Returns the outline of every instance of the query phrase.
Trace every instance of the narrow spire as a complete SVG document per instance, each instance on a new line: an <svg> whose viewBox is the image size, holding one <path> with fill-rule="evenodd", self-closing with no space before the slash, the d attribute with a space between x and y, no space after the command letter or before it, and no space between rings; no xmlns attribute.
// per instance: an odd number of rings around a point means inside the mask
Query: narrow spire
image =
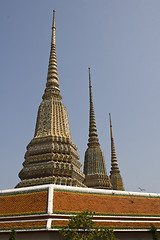
<svg viewBox="0 0 160 240"><path fill-rule="evenodd" d="M110 181L112 185L113 190L124 190L123 180L122 179L118 165L116 153L114 141L113 134L111 118L111 114L109 113L110 124L110 128L111 144L111 166L110 177Z"/></svg>
<svg viewBox="0 0 160 240"><path fill-rule="evenodd" d="M110 125L110 129L111 143L111 174L114 170L114 172L118 172L118 173L120 172L118 166L116 153L114 141L113 135L112 124L111 119L111 115L109 112Z"/></svg>
<svg viewBox="0 0 160 240"><path fill-rule="evenodd" d="M105 189L110 189L112 188L109 177L108 178L107 174L104 157L103 153L100 147L97 131L93 103L92 89L91 80L90 67L89 70L89 85L90 105L90 111L89 128L89 132L88 147L86 151L85 150L84 167L84 171L85 177L84 184L88 187L98 188Z"/></svg>
<svg viewBox="0 0 160 240"><path fill-rule="evenodd" d="M54 96L60 99L62 98L60 94L59 84L58 79L57 62L56 51L56 36L55 29L56 31L55 22L55 10L53 10L53 20L52 29L51 46L49 62L48 71L46 87L45 92L43 96L43 99L49 96Z"/></svg>
<svg viewBox="0 0 160 240"><path fill-rule="evenodd" d="M99 143L97 131L95 117L93 102L92 89L91 81L91 77L90 68L88 68L89 72L89 86L90 102L90 112L89 127L89 135L88 146L96 147L100 145Z"/></svg>

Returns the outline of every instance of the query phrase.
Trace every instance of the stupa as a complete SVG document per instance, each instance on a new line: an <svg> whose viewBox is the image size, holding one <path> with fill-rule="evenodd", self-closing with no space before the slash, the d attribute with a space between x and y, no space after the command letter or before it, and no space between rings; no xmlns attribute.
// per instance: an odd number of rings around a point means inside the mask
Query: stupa
<svg viewBox="0 0 160 240"><path fill-rule="evenodd" d="M122 179L118 165L116 153L114 141L113 134L111 118L111 114L109 114L110 122L110 128L111 144L111 164L110 179L112 186L113 189L116 190L124 190L123 180Z"/></svg>
<svg viewBox="0 0 160 240"><path fill-rule="evenodd" d="M108 189L112 189L112 187L108 176L107 175L104 157L103 153L100 147L97 131L93 102L92 89L91 80L90 67L89 69L89 85L90 103L90 107L89 128L89 132L88 147L85 153L84 168L85 179L84 184L88 187L97 188Z"/></svg>
<svg viewBox="0 0 160 240"><path fill-rule="evenodd" d="M47 81L45 90L43 95L43 99L39 107L34 137L28 145L27 150L25 156L25 160L23 164L23 169L20 171L19 176L21 180L16 187L16 188L46 184L55 184L73 186L83 187L84 175L80 170L81 164L79 161L79 156L76 145L72 142L70 131L68 118L67 111L64 105L61 100L62 98L59 87L57 67L56 49L55 18L55 9L53 12L53 20L52 31L51 46L48 70Z"/></svg>

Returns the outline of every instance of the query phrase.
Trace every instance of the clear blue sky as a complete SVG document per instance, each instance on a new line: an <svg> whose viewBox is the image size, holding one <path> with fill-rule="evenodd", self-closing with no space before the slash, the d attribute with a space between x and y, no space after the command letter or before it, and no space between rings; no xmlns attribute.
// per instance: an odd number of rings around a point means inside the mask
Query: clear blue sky
<svg viewBox="0 0 160 240"><path fill-rule="evenodd" d="M80 0L28 0L0 0L0 97L0 189L13 188L19 181L18 174L22 167L27 145L33 137L38 108L45 87L49 57L52 19L52 10L56 8L56 34L58 69L60 88L63 98L62 100L68 111L72 139L77 146L82 164L88 140L88 114L89 110L88 77L88 69L90 65L93 90L93 96L97 126L100 143L105 157L108 175L110 170L110 142L108 113L111 112L117 156L121 172L126 190L138 191L138 187L145 188L147 192L160 192L160 158L159 154L160 146L160 14L160 0Z"/></svg>

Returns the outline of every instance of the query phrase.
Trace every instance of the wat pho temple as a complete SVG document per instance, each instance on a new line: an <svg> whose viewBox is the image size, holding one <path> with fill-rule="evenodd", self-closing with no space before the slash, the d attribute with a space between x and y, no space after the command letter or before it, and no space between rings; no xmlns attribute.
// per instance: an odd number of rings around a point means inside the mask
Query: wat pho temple
<svg viewBox="0 0 160 240"><path fill-rule="evenodd" d="M55 11L54 9L53 16L50 56L49 61L46 85L38 111L34 137L29 143L25 155L22 169L19 174L20 181L13 189L0 191L0 239L8 240L10 231L14 228L17 233L17 240L40 239L60 239L59 231L62 227L67 226L69 218L79 212L87 210L94 212L93 219L96 225L100 227L107 226L113 228L117 239L152 239L150 228L152 223L159 232L160 227L160 194L131 192L125 191L124 186L117 159L112 127L111 114L109 114L110 122L111 156L111 168L109 176L107 172L103 152L100 146L97 130L94 110L91 77L91 70L89 67L89 132L88 145L85 153L83 171L81 170L82 166L79 160L79 155L77 151L77 147L72 140L70 132L67 110L62 101L58 78L56 48L56 38Z"/></svg>

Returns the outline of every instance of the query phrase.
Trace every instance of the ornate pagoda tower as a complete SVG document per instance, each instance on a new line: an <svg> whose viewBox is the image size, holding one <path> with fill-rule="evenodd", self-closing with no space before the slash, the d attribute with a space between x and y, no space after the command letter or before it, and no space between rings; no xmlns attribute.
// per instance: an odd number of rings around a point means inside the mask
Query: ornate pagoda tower
<svg viewBox="0 0 160 240"><path fill-rule="evenodd" d="M51 46L48 70L47 81L45 90L42 99L43 99L39 107L34 137L28 145L27 150L25 156L25 160L23 164L23 169L20 171L19 176L21 180L16 187L22 187L45 184L51 184L49 183L64 185L75 186L79 186L83 187L84 176L80 169L82 164L79 161L79 155L77 152L77 147L73 142L71 138L68 119L67 111L64 105L61 100L62 98L59 87L57 67L56 51L55 24L55 9L53 12L53 22L52 31Z"/></svg>
<svg viewBox="0 0 160 240"><path fill-rule="evenodd" d="M89 128L89 132L88 147L85 153L84 165L84 169L85 179L84 184L88 187L106 189L112 189L111 184L109 179L107 175L104 158L103 153L100 147L97 131L95 117L93 102L92 91L91 81L90 68L89 69L89 83L90 103L90 111Z"/></svg>
<svg viewBox="0 0 160 240"><path fill-rule="evenodd" d="M124 188L123 182L118 165L116 154L115 146L114 142L112 126L111 118L111 114L109 114L110 122L110 127L111 143L111 164L110 179L112 186L113 190L122 190L123 192Z"/></svg>

